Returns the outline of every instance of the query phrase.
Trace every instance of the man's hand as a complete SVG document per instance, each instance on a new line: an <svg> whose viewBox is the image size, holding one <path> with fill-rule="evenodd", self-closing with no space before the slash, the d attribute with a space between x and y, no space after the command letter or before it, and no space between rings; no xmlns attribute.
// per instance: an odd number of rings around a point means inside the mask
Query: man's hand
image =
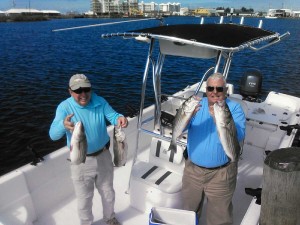
<svg viewBox="0 0 300 225"><path fill-rule="evenodd" d="M126 128L128 125L128 121L126 117L122 116L120 117L118 117L118 127Z"/></svg>
<svg viewBox="0 0 300 225"><path fill-rule="evenodd" d="M71 122L71 118L75 115L73 114L69 114L71 115L67 115L66 118L65 118L63 123L65 128L66 129L70 131L72 133L74 129L74 124L75 123Z"/></svg>

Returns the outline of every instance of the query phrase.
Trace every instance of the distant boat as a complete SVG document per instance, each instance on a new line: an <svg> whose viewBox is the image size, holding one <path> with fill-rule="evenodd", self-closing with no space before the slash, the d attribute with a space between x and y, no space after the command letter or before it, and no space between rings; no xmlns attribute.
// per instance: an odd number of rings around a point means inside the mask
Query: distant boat
<svg viewBox="0 0 300 225"><path fill-rule="evenodd" d="M265 17L265 18L270 19L277 19L279 17L268 15L266 16Z"/></svg>

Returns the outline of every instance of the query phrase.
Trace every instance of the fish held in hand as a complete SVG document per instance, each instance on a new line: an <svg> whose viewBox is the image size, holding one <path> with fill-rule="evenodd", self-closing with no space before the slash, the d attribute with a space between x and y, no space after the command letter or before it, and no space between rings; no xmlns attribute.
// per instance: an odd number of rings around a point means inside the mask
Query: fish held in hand
<svg viewBox="0 0 300 225"><path fill-rule="evenodd" d="M179 108L175 116L175 118L173 122L172 133L172 139L168 150L172 150L175 154L177 151L177 139L182 133L190 121L194 114L194 112L196 108L199 103L200 99L198 99L194 96L191 96L185 101L183 103Z"/></svg>
<svg viewBox="0 0 300 225"><path fill-rule="evenodd" d="M230 158L231 162L235 162L238 159L240 151L240 147L239 142L237 137L237 133L234 121L231 113L226 102L224 101L219 101L214 104L214 113L216 124L217 129L220 140L224 150L227 156Z"/></svg>
<svg viewBox="0 0 300 225"><path fill-rule="evenodd" d="M113 144L114 160L114 164L116 167L120 167L125 165L127 160L128 145L127 145L125 132L123 131L121 127L114 126Z"/></svg>
<svg viewBox="0 0 300 225"><path fill-rule="evenodd" d="M87 141L85 132L84 127L81 121L80 121L76 123L73 131L72 134L70 146L70 158L71 164L78 165L82 163L85 163L87 150Z"/></svg>

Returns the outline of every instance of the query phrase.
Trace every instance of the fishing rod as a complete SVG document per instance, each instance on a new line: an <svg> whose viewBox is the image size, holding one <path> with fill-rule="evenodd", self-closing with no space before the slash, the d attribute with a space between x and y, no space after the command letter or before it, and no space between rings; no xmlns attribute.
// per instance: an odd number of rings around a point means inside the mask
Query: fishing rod
<svg viewBox="0 0 300 225"><path fill-rule="evenodd" d="M130 20L124 21L112 22L99 24L89 25L81 26L66 28L52 30L52 32L64 31L69 30L80 29L92 27L103 26L117 24L123 23L134 22L148 20L159 19L157 18L147 18L145 19Z"/></svg>

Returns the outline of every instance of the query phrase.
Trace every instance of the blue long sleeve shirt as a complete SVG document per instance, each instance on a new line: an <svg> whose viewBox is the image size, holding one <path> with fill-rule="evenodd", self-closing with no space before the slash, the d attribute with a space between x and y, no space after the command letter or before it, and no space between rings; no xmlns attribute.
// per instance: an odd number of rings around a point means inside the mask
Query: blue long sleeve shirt
<svg viewBox="0 0 300 225"><path fill-rule="evenodd" d="M67 140L67 144L70 148L71 133L65 129L63 122L67 115L74 114L74 116L70 120L75 123L80 120L83 124L85 129L87 139L88 147L87 153L90 154L99 150L103 148L110 139L110 138L107 132L106 119L113 125L117 125L117 121L118 117L123 116L115 111L108 103L105 99L92 93L91 99L88 105L84 106L79 105L74 99L73 97L70 97L59 104L57 108L55 117L50 127L49 133L51 140L58 140L66 134Z"/></svg>
<svg viewBox="0 0 300 225"><path fill-rule="evenodd" d="M200 109L192 119L188 127L188 144L187 146L189 158L194 164L204 167L210 168L215 167L226 164L229 160L224 150L220 141L215 123L213 118L209 112L208 100L206 97L202 99L201 104L202 105ZM245 135L245 116L242 108L239 103L226 98L226 103L227 103L232 115L236 127L238 140L240 141L244 139Z"/></svg>

